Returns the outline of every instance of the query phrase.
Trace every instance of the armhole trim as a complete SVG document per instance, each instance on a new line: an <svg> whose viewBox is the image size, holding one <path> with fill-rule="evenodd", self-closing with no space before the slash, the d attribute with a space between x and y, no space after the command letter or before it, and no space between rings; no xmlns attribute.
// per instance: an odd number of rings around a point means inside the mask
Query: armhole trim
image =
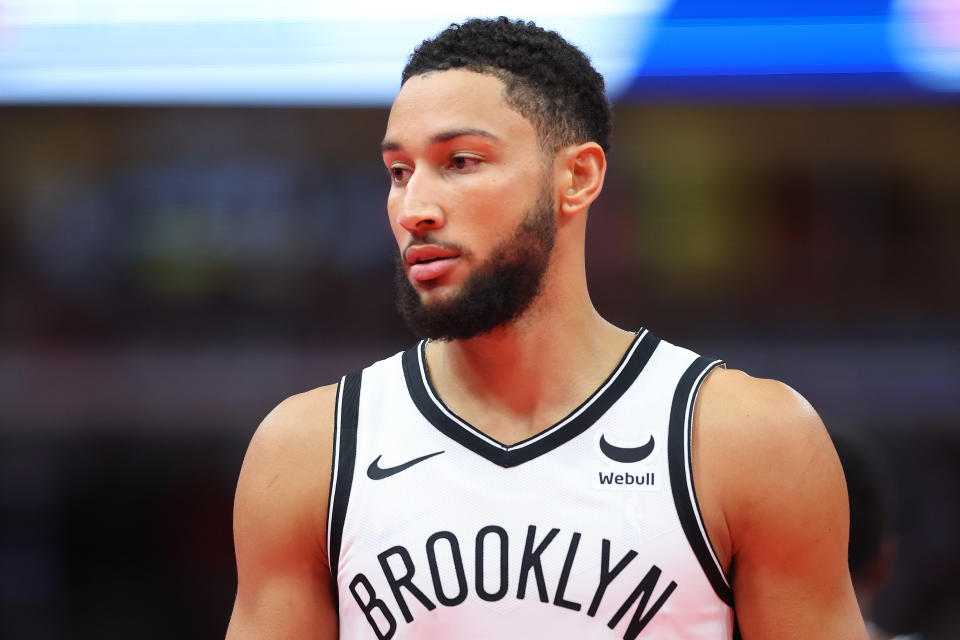
<svg viewBox="0 0 960 640"><path fill-rule="evenodd" d="M327 551L335 602L339 607L339 597L337 585L338 571L343 529L353 480L355 467L360 390L362 373L358 371L344 376L338 385L335 419L333 454L327 520Z"/></svg>
<svg viewBox="0 0 960 640"><path fill-rule="evenodd" d="M707 532L697 500L694 486L691 449L692 438L693 412L699 389L707 374L723 362L699 356L687 369L681 377L675 392L671 408L668 441L669 474L674 501L682 528L694 553L717 596L729 606L733 608L733 592L717 558Z"/></svg>

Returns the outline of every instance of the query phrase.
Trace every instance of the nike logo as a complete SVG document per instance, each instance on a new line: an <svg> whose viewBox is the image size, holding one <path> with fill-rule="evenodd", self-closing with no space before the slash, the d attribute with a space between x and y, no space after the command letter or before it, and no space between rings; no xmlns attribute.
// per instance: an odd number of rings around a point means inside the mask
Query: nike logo
<svg viewBox="0 0 960 640"><path fill-rule="evenodd" d="M603 454L612 460L623 463L631 463L638 462L648 457L652 452L654 448L654 439L652 435L649 438L648 442L638 447L618 447L613 445L606 441L605 436L601 435L599 446Z"/></svg>
<svg viewBox="0 0 960 640"><path fill-rule="evenodd" d="M405 470L418 463L440 454L444 453L444 451L438 451L408 461L402 464L396 466L384 468L378 465L383 455L379 455L372 461L367 470L367 476L373 480L382 480Z"/></svg>

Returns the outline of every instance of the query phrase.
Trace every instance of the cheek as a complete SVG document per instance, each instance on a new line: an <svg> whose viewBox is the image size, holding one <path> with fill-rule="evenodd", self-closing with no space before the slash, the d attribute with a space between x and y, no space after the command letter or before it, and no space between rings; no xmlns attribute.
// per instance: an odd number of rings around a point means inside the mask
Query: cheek
<svg viewBox="0 0 960 640"><path fill-rule="evenodd" d="M477 189L461 200L464 209L471 212L471 218L479 224L498 226L511 226L519 220L530 206L531 196L537 189L538 181L535 176L528 176L517 174L485 185Z"/></svg>
<svg viewBox="0 0 960 640"><path fill-rule="evenodd" d="M487 185L485 191L488 193L492 193L503 200L521 204L529 200L530 194L538 192L547 176L541 163L533 160L518 163L497 173L494 179Z"/></svg>

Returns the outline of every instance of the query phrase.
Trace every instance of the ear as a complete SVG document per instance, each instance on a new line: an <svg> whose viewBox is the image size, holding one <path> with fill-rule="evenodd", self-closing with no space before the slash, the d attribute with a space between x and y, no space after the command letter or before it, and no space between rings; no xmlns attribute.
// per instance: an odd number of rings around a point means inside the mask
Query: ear
<svg viewBox="0 0 960 640"><path fill-rule="evenodd" d="M588 142L575 146L570 146L562 155L561 178L557 183L560 188L560 206L561 214L571 216L586 212L602 190L606 169L605 153L599 145L594 142Z"/></svg>

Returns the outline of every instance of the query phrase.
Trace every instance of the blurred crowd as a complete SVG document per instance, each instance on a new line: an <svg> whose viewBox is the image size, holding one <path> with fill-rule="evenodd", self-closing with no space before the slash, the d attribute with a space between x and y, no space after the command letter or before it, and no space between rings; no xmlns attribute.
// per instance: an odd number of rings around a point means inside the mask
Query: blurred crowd
<svg viewBox="0 0 960 640"><path fill-rule="evenodd" d="M216 637L224 632L235 585L230 518L233 487L246 444L261 417L284 396L335 380L343 373L408 345L413 339L392 309L392 248L385 217L386 178L377 151L387 112L383 109L50 107L1 107L0 112L0 458L0 635L13 638ZM845 467L868 470L850 491L854 515L851 565L877 633L920 633L932 640L957 638L960 589L960 408L960 289L960 177L954 156L960 145L960 113L952 103L619 104L607 187L592 214L588 236L588 272L598 309L626 328L643 326L758 375L783 379L809 398L835 433Z"/></svg>

